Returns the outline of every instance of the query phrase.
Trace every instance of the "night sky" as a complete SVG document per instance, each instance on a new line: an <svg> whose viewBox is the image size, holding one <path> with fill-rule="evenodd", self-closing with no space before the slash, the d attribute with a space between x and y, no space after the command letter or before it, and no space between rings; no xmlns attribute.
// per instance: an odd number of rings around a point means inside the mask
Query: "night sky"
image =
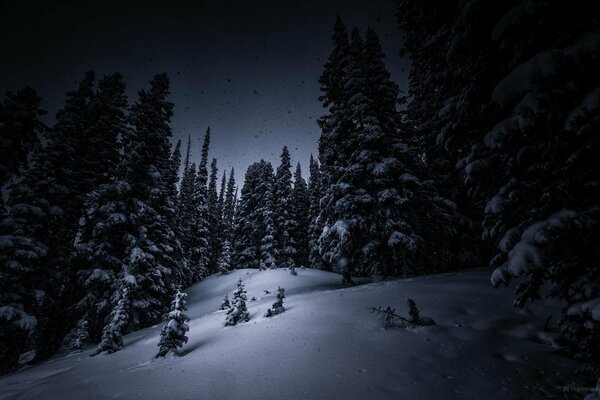
<svg viewBox="0 0 600 400"><path fill-rule="evenodd" d="M199 159L201 141L207 126L211 126L212 140L209 157L218 157L219 173L234 166L239 184L249 163L265 158L277 165L282 146L288 145L294 162L300 161L305 177L310 153L317 155L317 142L320 132L315 120L325 112L318 100L319 90L318 80L331 48L331 30L338 12L348 27L356 25L363 30L370 25L380 34L392 78L405 90L407 84L408 64L397 55L401 44L401 35L395 21L393 0L350 0L328 1L296 0L276 1L240 0L198 0L193 4L171 1L130 2L126 5L115 2L47 2L42 7L35 2L0 1L0 91L13 90L29 84L42 96L43 107L50 112L46 122L50 123L64 100L66 91L74 88L86 70L94 70L99 75L111 72L122 72L127 83L130 102L135 101L135 94L154 74L167 71L171 79L171 99L175 104L173 121L174 141L191 133L194 159Z"/></svg>

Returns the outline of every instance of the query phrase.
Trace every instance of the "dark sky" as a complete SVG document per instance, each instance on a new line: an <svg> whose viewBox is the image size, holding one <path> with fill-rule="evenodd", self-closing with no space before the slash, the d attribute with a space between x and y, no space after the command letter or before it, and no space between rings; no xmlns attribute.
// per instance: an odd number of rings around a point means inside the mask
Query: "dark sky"
<svg viewBox="0 0 600 400"><path fill-rule="evenodd" d="M356 25L363 30L370 25L380 34L392 78L405 89L408 69L398 54L402 38L394 19L394 0L342 0L336 1L290 0L269 1L253 0L198 0L192 3L172 1L119 2L107 1L38 2L0 0L0 89L3 93L29 84L39 92L49 113L49 123L64 100L66 91L73 88L87 70L95 70L99 75L117 71L123 74L127 83L130 101L154 74L167 71L171 79L171 99L175 104L173 121L174 141L191 133L194 158L199 158L200 144L206 127L210 125L212 133L210 156L218 158L220 173L234 166L239 183L249 163L265 158L277 165L281 147L288 145L294 161L301 161L305 177L310 152L316 155L319 130L315 119L324 112L317 98L320 94L317 80L329 53L331 32L336 13L340 14L348 27Z"/></svg>

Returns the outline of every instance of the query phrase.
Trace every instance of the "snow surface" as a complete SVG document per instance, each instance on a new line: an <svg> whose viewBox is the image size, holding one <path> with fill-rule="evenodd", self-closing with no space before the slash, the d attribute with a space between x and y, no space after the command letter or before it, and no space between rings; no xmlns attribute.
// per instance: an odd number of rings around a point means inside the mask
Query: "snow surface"
<svg viewBox="0 0 600 400"><path fill-rule="evenodd" d="M511 289L493 290L489 284L489 268L367 284L341 289L339 275L322 271L297 269L299 276L293 276L286 270L237 270L225 276L211 276L188 290L189 342L182 348L181 356L172 355L156 360L161 324L125 336L125 348L113 354L90 357L92 346L79 353L56 357L44 363L0 377L0 399L245 399L473 399L564 398L563 387L577 384L572 375L579 364L550 352L552 335L541 331L546 318L557 311L555 304L536 304L522 310L512 309L513 294ZM406 299L410 297L415 300L422 316L432 317L438 325L410 329L398 328L384 329L380 320L366 308L389 305L402 315L407 315ZM247 301L251 320L236 326L224 326L226 311L217 311L225 294L234 291L238 277L242 277L249 298L256 297L256 301ZM285 289L284 313L268 318L262 317L275 299L278 285Z"/></svg>

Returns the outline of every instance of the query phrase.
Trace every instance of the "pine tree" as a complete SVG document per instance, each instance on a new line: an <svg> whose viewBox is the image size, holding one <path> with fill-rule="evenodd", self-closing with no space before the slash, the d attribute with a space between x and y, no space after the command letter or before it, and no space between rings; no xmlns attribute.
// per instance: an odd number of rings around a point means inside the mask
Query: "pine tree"
<svg viewBox="0 0 600 400"><path fill-rule="evenodd" d="M319 240L322 230L320 215L321 210L320 206L321 196L321 175L318 161L315 161L311 153L310 160L310 173L308 189L309 195L309 215L308 238L308 266L317 269L323 269L324 267L319 250Z"/></svg>
<svg viewBox="0 0 600 400"><path fill-rule="evenodd" d="M189 258L195 282L205 277L209 274L208 266L210 253L209 244L209 216L207 200L207 168L208 152L210 141L210 127L206 132L202 149L201 159L193 186L192 203L192 227L190 232L191 236L191 247L189 251Z"/></svg>
<svg viewBox="0 0 600 400"><path fill-rule="evenodd" d="M228 297L228 295L226 294L220 306L219 310L228 310L231 306Z"/></svg>
<svg viewBox="0 0 600 400"><path fill-rule="evenodd" d="M237 283L237 287L233 294L233 298L231 303L231 307L227 313L227 317L225 323L226 326L231 325L236 325L240 322L247 322L249 319L249 314L245 302L247 300L245 288L240 277Z"/></svg>
<svg viewBox="0 0 600 400"><path fill-rule="evenodd" d="M99 344L94 354L96 355L105 352L110 354L123 348L123 335L126 331L130 321L131 299L128 287L126 285L117 291L117 303L108 318L108 323L103 329L101 342Z"/></svg>
<svg viewBox="0 0 600 400"><path fill-rule="evenodd" d="M265 180L261 181L261 186L256 190L261 191L266 190L266 195L260 208L260 213L262 214L264 229L264 235L261 240L260 247L260 260L259 269L264 270L277 268L276 258L278 254L274 214L273 198L274 194L272 177L267 175Z"/></svg>
<svg viewBox="0 0 600 400"><path fill-rule="evenodd" d="M177 188L179 181L179 172L181 165L181 140L178 140L170 158L170 167L168 171L168 175L166 177L166 184L169 191L169 195L174 198L179 194Z"/></svg>
<svg viewBox="0 0 600 400"><path fill-rule="evenodd" d="M79 168L94 149L90 149L86 142L92 138L85 136L90 126L89 111L90 102L94 95L93 88L95 77L91 72L86 74L76 90L68 92L64 107L57 113L56 122L47 135L47 145L37 153L29 169L24 172L22 179L7 189L10 196L6 204L7 212L3 214L0 223L0 281L0 306L3 311L0 317L0 336L12 339L11 349L0 345L3 363L0 368L5 369L14 366L21 353L27 350L38 360L50 356L59 347L63 336L71 329L69 318L63 318L63 301L67 299L70 286L66 285L70 273L67 261L79 227L79 219L83 205L85 191L89 189L90 181L85 179L87 170Z"/></svg>
<svg viewBox="0 0 600 400"><path fill-rule="evenodd" d="M166 322L161 331L160 341L158 342L159 351L155 357L164 357L171 351L175 352L185 344L188 340L186 334L189 330L189 326L185 323L191 319L184 313L187 309L186 304L186 300L187 294L183 292L179 289L175 295L174 299L171 303L171 311L166 315L165 322Z"/></svg>
<svg viewBox="0 0 600 400"><path fill-rule="evenodd" d="M228 239L224 239L218 262L218 272L222 275L227 275L232 268L231 261L231 245Z"/></svg>
<svg viewBox="0 0 600 400"><path fill-rule="evenodd" d="M208 268L210 273L213 273L217 271L217 265L222 244L223 241L221 223L221 212L219 206L219 200L217 192L217 175L218 171L217 164L217 160L213 157L211 164L211 170L207 196L209 236L209 252L210 250Z"/></svg>
<svg viewBox="0 0 600 400"><path fill-rule="evenodd" d="M236 216L235 249L235 259L234 263L237 268L259 268L262 260L261 251L262 240L266 234L266 228L264 215L265 205L272 192L270 190L273 179L273 169L270 163L262 160L260 162L251 164L246 173L240 201Z"/></svg>
<svg viewBox="0 0 600 400"><path fill-rule="evenodd" d="M265 315L265 317L271 317L275 315L279 314L285 311L285 309L283 305L283 300L285 297L285 289L280 287L278 287L278 292L276 296L277 299L270 309L268 309Z"/></svg>
<svg viewBox="0 0 600 400"><path fill-rule="evenodd" d="M598 358L598 322L593 317L592 306L598 302L598 291L589 289L598 285L600 277L596 266L598 257L598 197L595 181L599 169L597 157L599 141L592 133L598 129L598 77L594 72L598 67L597 13L595 6L573 7L563 1L542 4L519 1L515 3L477 1L466 4L447 4L401 1L399 5L398 19L405 34L405 52L411 59L411 101L408 112L418 133L432 151L444 152L451 171L456 166L477 212L484 213L483 238L498 249L490 263L495 269L491 279L494 285L507 284L515 277L520 277L515 306L540 298L541 286L548 284L551 296L560 299L565 306L562 313L561 326L570 351L582 357ZM441 177L458 175L437 169ZM573 237L581 238L575 243L567 239ZM430 3L435 4L435 12L431 13ZM466 208L458 201L461 212ZM425 40L434 34L435 40Z"/></svg>
<svg viewBox="0 0 600 400"><path fill-rule="evenodd" d="M333 59L338 61L328 63L322 79L323 101L329 112L319 120L322 131L319 147L324 187L318 221L324 225L319 241L320 254L327 267L342 273L344 282L350 282L353 274L379 277L401 273L427 271L428 256L424 250L420 225L430 226L430 221L446 223L447 211L444 201L419 178L418 158L396 108L400 99L398 88L390 79L383 62L383 56L377 36L369 29L365 43L356 27L352 32L351 41L348 45L339 20L335 27ZM341 80L333 83L331 76Z"/></svg>
<svg viewBox="0 0 600 400"><path fill-rule="evenodd" d="M88 324L86 320L80 320L77 324L67 348L71 352L81 352L84 344L90 340Z"/></svg>
<svg viewBox="0 0 600 400"><path fill-rule="evenodd" d="M294 259L297 253L296 245L293 235L294 225L292 197L292 180L290 154L286 146L284 146L281 156L281 163L278 167L275 175L275 179L273 187L274 215L275 223L275 227L279 244L277 258L278 266L285 267L289 267L294 265Z"/></svg>
<svg viewBox="0 0 600 400"><path fill-rule="evenodd" d="M47 113L40 108L41 99L34 90L29 87L24 87L15 93L7 92L4 100L0 102L0 152L3 156L0 162L0 188L4 187L12 178L20 175L28 167L28 157L40 147L39 140L46 127L38 118ZM3 210L4 196L0 196L0 210Z"/></svg>
<svg viewBox="0 0 600 400"><path fill-rule="evenodd" d="M223 208L223 215L222 219L223 229L223 236L224 240L228 240L231 242L233 239L233 228L235 212L236 200L237 195L235 184L234 169L232 168L230 172L229 178L227 182L227 186L224 199Z"/></svg>
<svg viewBox="0 0 600 400"><path fill-rule="evenodd" d="M86 318L90 321L92 338L107 314L120 306L109 294L117 287L127 287L128 311L119 318L128 318L121 324L119 329L131 328L136 329L156 322L163 315L169 294L174 291L180 272L180 247L169 221L173 217L174 201L165 181L172 169L170 142L171 131L169 125L173 104L167 101L169 80L165 73L154 77L150 82L150 89L140 90L138 99L131 109L129 118L132 128L122 137L125 147L123 159L117 171L117 180L98 189L96 204L89 219L90 233L77 247L78 254L87 260L87 269L80 272L82 284L88 289L78 306L86 311ZM111 330L110 323L105 328Z"/></svg>
<svg viewBox="0 0 600 400"><path fill-rule="evenodd" d="M294 176L294 185L292 193L292 202L294 223L292 236L296 245L295 266L304 266L308 264L308 255L309 251L308 238L309 212L310 207L308 190L306 182L302 176L300 163L298 162Z"/></svg>

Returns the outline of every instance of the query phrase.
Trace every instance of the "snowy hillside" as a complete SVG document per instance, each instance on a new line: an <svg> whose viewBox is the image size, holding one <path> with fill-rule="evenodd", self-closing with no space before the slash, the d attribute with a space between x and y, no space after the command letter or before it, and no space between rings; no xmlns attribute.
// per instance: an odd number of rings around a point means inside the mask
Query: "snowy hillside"
<svg viewBox="0 0 600 400"><path fill-rule="evenodd" d="M161 326L156 326L126 335L124 349L114 354L89 357L91 349L75 355L59 356L36 366L0 377L0 399L319 399L496 399L539 398L559 394L565 385L577 385L570 376L557 375L556 371L573 371L577 366L574 361L552 354L541 329L547 316L555 311L538 305L521 310L512 309L512 297L503 291L489 288L489 270L478 270L367 284L348 288L339 288L340 275L316 270L298 270L298 277L284 270L237 270L226 276L211 276L188 290L189 342L182 348L182 355L154 360ZM404 316L408 296L415 300L423 316L432 317L439 325L412 329L386 328L366 307L391 305ZM223 326L226 312L217 310L225 293L231 295L239 276L246 285L251 321L228 327ZM267 319L262 316L274 300L278 285L286 288L285 313Z"/></svg>

